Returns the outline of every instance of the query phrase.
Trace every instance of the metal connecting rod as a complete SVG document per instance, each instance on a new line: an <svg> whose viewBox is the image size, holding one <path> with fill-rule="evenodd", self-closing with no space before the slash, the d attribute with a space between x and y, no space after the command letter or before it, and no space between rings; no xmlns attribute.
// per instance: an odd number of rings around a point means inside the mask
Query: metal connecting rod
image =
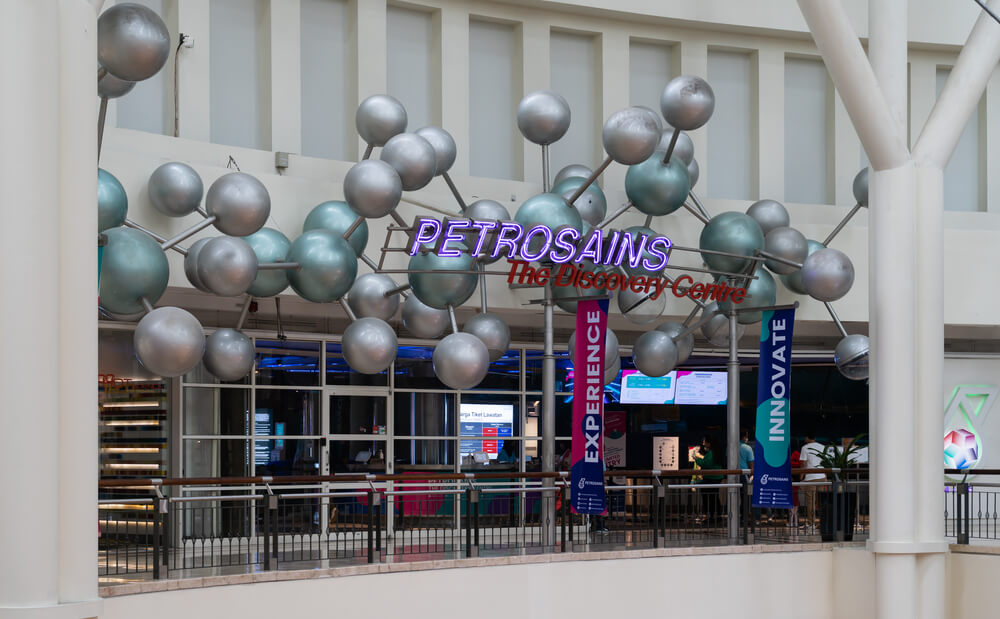
<svg viewBox="0 0 1000 619"><path fill-rule="evenodd" d="M214 224L217 219L217 216L211 216L188 229L182 232L170 239L161 243L161 248L165 250L171 248L175 245L193 236L202 230Z"/></svg>
<svg viewBox="0 0 1000 619"><path fill-rule="evenodd" d="M829 246L829 244L835 237L846 225L855 214L862 208L862 204L856 204L826 238L823 242L823 246Z"/></svg>
<svg viewBox="0 0 1000 619"><path fill-rule="evenodd" d="M569 204L573 204L600 175L610 164L613 160L609 155L592 173L586 180L567 201Z"/></svg>

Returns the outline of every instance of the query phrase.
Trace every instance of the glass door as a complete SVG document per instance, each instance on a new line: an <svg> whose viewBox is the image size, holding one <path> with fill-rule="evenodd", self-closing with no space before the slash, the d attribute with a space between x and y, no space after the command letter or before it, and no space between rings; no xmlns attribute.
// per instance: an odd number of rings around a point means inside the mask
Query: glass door
<svg viewBox="0 0 1000 619"><path fill-rule="evenodd" d="M385 390L366 390L335 388L327 388L324 395L325 410L324 415L326 442L324 450L324 472L329 475L392 472L390 446L387 438L391 435L387 424L390 417L388 413L389 399Z"/></svg>

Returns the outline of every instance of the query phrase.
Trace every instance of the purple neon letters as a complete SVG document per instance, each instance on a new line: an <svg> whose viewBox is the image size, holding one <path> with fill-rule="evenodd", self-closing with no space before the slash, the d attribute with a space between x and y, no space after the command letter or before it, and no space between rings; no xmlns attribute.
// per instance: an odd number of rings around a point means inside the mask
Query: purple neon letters
<svg viewBox="0 0 1000 619"><path fill-rule="evenodd" d="M672 242L667 237L612 231L606 237L602 229L594 229L582 243L580 233L571 227L554 231L540 224L525 231L518 222L499 222L455 219L442 223L436 219L420 218L408 252L412 257L425 245L440 256L459 256L462 252L454 243L465 243L474 256L487 254L494 259L501 257L530 262L546 259L557 264L587 260L600 264L620 266L625 260L633 268L643 268L649 271L658 271L667 265ZM529 246L540 243L536 249ZM491 243L490 234L494 236Z"/></svg>

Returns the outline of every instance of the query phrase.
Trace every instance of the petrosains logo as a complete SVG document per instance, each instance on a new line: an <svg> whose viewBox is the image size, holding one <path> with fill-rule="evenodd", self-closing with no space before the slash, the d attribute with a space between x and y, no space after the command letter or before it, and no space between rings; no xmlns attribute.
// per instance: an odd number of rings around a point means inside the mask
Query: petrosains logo
<svg viewBox="0 0 1000 619"><path fill-rule="evenodd" d="M760 484L763 486L767 485L769 477L768 474L762 474L760 478Z"/></svg>

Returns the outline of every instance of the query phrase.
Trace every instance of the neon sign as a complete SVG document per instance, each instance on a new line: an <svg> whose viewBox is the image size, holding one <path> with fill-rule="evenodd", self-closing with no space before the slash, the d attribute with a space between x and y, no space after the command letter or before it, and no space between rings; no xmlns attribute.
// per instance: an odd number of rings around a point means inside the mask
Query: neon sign
<svg viewBox="0 0 1000 619"><path fill-rule="evenodd" d="M482 221L467 219L454 219L443 222L430 218L417 218L407 251L410 256L429 251L443 257L457 257L469 252L473 257L506 258L511 265L507 279L508 283L543 285L612 291L625 290L648 295L654 300L668 290L677 297L689 297L695 300L740 303L746 298L746 287L733 287L723 281L711 284L697 283L688 274L673 280L657 275L625 274L613 269L593 269L594 266L618 267L626 265L633 269L655 274L666 267L673 244L667 236L594 229L584 240L578 230L566 227L556 231L541 225L526 229L517 222ZM531 266L532 262L542 262L538 268Z"/></svg>

